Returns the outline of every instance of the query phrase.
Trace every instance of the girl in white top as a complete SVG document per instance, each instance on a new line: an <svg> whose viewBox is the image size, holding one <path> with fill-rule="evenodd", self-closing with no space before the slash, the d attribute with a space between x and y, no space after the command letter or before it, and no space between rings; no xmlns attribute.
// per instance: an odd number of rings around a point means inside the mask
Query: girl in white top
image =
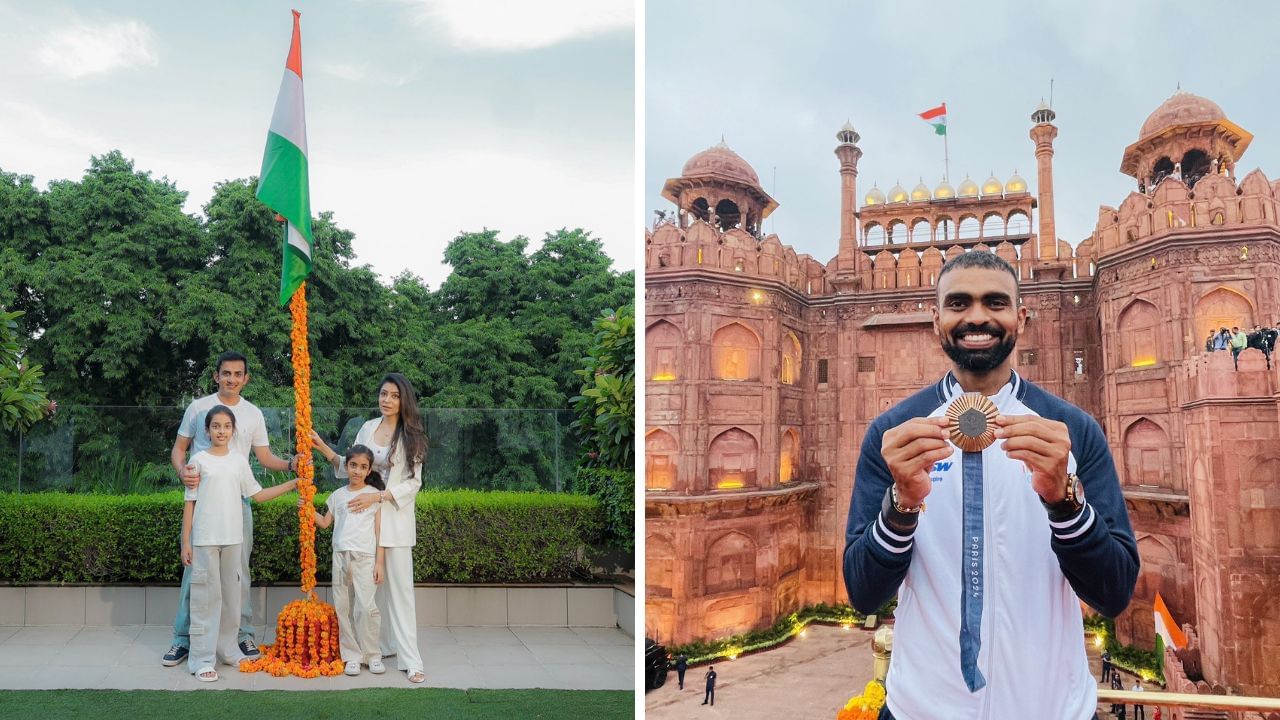
<svg viewBox="0 0 1280 720"><path fill-rule="evenodd" d="M184 565L192 566L191 583L191 648L188 658L188 670L204 682L217 681L218 675L214 666L217 659L232 665L244 659L235 641L240 618L241 587L240 560L243 538L242 496L261 502L272 499L296 488L297 478L264 490L255 480L245 455L231 452L229 445L235 431L235 416L226 405L217 405L209 410L205 418L205 428L211 442L209 448L194 455L189 462L198 469L202 481L197 489L185 489L181 555Z"/></svg>
<svg viewBox="0 0 1280 720"><path fill-rule="evenodd" d="M326 501L327 513L315 513L316 525L322 529L333 525L332 593L339 624L340 653L345 665L345 675L358 676L363 661L375 675L386 672L379 646L380 613L375 600L375 587L383 582L385 549L378 545L381 514L380 502L373 511L353 512L348 505L351 499L365 495L377 496L385 487L379 473L372 470L375 457L369 448L356 444L347 451L345 465L350 484L333 492Z"/></svg>
<svg viewBox="0 0 1280 720"><path fill-rule="evenodd" d="M380 416L365 423L356 436L355 443L367 446L374 455L374 469L380 473L387 487L375 495L363 493L347 502L353 512L363 512L379 502L383 502L379 547L385 549L386 582L379 585L376 594L382 617L386 619L381 630L383 656L396 655L398 669L405 671L409 682L420 683L426 680L418 647L412 559L412 549L416 542L415 498L422 485L422 468L426 456L427 440L413 387L400 373L389 373L382 379L378 396ZM348 477L344 460L313 431L311 437L316 447L334 467L337 477Z"/></svg>

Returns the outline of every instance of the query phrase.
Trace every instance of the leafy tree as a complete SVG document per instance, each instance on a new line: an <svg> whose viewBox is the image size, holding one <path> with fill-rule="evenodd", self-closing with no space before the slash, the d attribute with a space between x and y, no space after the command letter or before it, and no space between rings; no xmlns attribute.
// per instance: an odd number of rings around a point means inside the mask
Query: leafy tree
<svg viewBox="0 0 1280 720"><path fill-rule="evenodd" d="M23 313L0 311L0 429L5 431L26 430L46 416L52 410L41 380L43 374L40 366L26 364L22 357L22 351L19 341L19 327L16 321Z"/></svg>
<svg viewBox="0 0 1280 720"><path fill-rule="evenodd" d="M572 425L582 438L587 466L598 466L615 469L632 469L634 462L635 381L634 341L635 337L634 305L626 305L595 320L595 344L584 362L584 369L577 371L583 382L580 394L571 400L578 418Z"/></svg>

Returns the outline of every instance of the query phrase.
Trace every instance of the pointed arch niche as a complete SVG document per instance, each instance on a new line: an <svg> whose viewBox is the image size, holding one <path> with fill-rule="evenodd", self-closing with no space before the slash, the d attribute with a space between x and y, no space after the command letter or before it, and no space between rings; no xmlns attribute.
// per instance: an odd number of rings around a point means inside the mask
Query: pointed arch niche
<svg viewBox="0 0 1280 720"><path fill-rule="evenodd" d="M704 580L704 591L706 595L751 588L756 584L756 543L744 534L735 531L727 533L719 538L708 547L705 561Z"/></svg>
<svg viewBox="0 0 1280 720"><path fill-rule="evenodd" d="M1147 418L1140 418L1126 429L1123 440L1125 475L1125 484L1130 487L1141 486L1145 489L1179 490L1182 483L1174 479L1171 448L1168 435L1164 429Z"/></svg>
<svg viewBox="0 0 1280 720"><path fill-rule="evenodd" d="M739 428L733 427L723 432L714 438L710 445L708 454L710 487L714 490L727 490L757 487L758 447L757 440L749 433Z"/></svg>
<svg viewBox="0 0 1280 720"><path fill-rule="evenodd" d="M1160 313L1154 304L1138 299L1124 309L1119 318L1117 337L1120 345L1121 365L1131 367L1143 367L1155 365L1159 360L1158 326L1160 322Z"/></svg>
<svg viewBox="0 0 1280 720"><path fill-rule="evenodd" d="M646 355L646 368L649 380L659 382L669 382L679 379L678 363L681 334L674 324L665 320L658 320L649 326L645 333Z"/></svg>
<svg viewBox="0 0 1280 720"><path fill-rule="evenodd" d="M671 543L666 537L659 535L647 535L646 540L645 562L646 574L645 590L648 597L671 597L673 588L675 557L674 549Z"/></svg>
<svg viewBox="0 0 1280 720"><path fill-rule="evenodd" d="M793 428L789 428L782 434L780 450L779 471L778 477L780 483L788 483L799 479L798 473L800 454L800 444L798 432Z"/></svg>
<svg viewBox="0 0 1280 720"><path fill-rule="evenodd" d="M797 383L800 376L802 356L802 349L799 341L793 332L788 331L783 338L782 361L780 380L783 384L792 385Z"/></svg>
<svg viewBox="0 0 1280 720"><path fill-rule="evenodd" d="M646 490L666 491L676 488L678 477L677 463L678 455L678 444L673 435L661 429L653 429L645 435L645 447L646 475L645 480Z"/></svg>
<svg viewBox="0 0 1280 720"><path fill-rule="evenodd" d="M743 324L734 321L718 330L712 336L712 370L714 379L739 381L758 380L760 376L760 341L757 335Z"/></svg>
<svg viewBox="0 0 1280 720"><path fill-rule="evenodd" d="M1216 331L1223 327L1229 329L1234 326L1251 329L1253 325L1253 306L1249 299L1237 291L1224 287L1219 287L1203 296L1196 304L1194 311L1196 337L1203 339L1212 330Z"/></svg>

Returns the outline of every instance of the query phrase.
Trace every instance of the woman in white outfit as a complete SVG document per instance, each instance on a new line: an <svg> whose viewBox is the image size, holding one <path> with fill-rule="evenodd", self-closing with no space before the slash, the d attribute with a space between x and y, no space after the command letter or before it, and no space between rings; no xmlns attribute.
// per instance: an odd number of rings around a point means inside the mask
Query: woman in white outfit
<svg viewBox="0 0 1280 720"><path fill-rule="evenodd" d="M375 455L375 469L383 476L386 486L384 491L356 496L347 504L352 512L362 512L383 501L379 545L385 549L386 581L377 587L376 599L383 621L380 633L384 656L395 655L398 669L405 671L410 682L423 683L425 677L418 647L412 557L412 550L416 542L415 498L422 485L422 468L426 457L427 441L414 390L408 379L398 373L389 373L381 380L378 398L380 416L364 423L353 443L368 446ZM333 466L337 477L346 479L345 459L334 451L313 430L312 439L316 447Z"/></svg>

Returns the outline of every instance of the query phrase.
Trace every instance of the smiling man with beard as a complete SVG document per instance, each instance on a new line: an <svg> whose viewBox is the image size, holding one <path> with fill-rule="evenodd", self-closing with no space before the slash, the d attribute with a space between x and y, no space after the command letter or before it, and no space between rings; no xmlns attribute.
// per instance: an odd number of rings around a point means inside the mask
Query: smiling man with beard
<svg viewBox="0 0 1280 720"><path fill-rule="evenodd" d="M877 417L867 429L857 465L843 563L846 586L854 608L872 613L897 593L895 640L882 719L1039 717L1081 720L1096 716L1096 691L1085 651L1080 600L1112 618L1128 607L1140 561L1109 448L1097 422L1080 409L1019 377L1010 358L1028 314L1019 304L1016 272L1007 262L988 251L965 252L946 263L939 274L932 327L954 368L945 377Z"/></svg>

